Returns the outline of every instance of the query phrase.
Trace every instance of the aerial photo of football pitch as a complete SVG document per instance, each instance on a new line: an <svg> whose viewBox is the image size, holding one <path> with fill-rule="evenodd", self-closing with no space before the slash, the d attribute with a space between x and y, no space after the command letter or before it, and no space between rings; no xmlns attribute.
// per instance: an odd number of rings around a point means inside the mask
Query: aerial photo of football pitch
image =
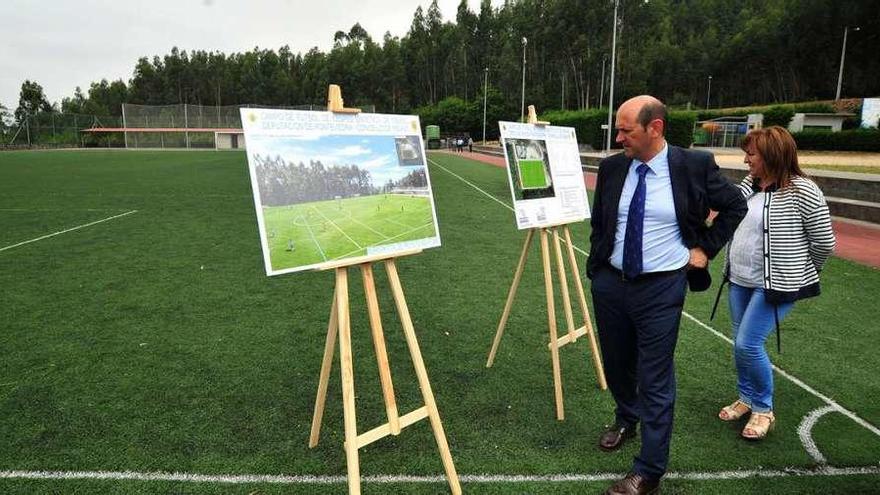
<svg viewBox="0 0 880 495"><path fill-rule="evenodd" d="M312 449L308 444L334 286L334 273L313 270L267 277L246 155L236 151L0 151L0 494L54 494L323 495L347 493L342 392L338 356L332 366L320 442ZM556 421L542 263L537 243L533 243L493 368L484 366L526 234L515 228L507 170L446 153L426 156L443 246L397 260L400 278L464 494L599 494L630 468L638 439L614 453L601 453L595 442L614 415L611 393L598 389L586 338L560 349L566 420ZM782 324L782 353L771 336L768 349L775 365L777 426L764 442L740 439L743 422L723 423L715 415L736 397L730 318L723 302L715 320L708 320L716 291L687 295L676 352L678 395L665 495L880 493L880 396L877 301L880 270L832 256L822 273L822 296L800 302ZM300 230L292 252L384 241L427 224L430 210L406 195L376 195L313 203L309 209L269 210L282 224L274 234L280 250ZM450 493L429 422L420 421L359 451L363 493L367 495ZM387 421L361 276L348 276L358 431L367 431ZM395 395L401 413L424 405L382 263L374 269ZM581 272L589 247L589 224L583 221L570 227ZM364 217L376 208L395 211L376 225ZM710 266L717 285L723 262L720 256ZM556 320L563 326L562 303Z"/></svg>
<svg viewBox="0 0 880 495"><path fill-rule="evenodd" d="M429 197L409 194L389 193L374 195L330 200L287 206L263 207L264 218L273 268L309 265L337 259L365 255L371 247L432 237L436 236Z"/></svg>

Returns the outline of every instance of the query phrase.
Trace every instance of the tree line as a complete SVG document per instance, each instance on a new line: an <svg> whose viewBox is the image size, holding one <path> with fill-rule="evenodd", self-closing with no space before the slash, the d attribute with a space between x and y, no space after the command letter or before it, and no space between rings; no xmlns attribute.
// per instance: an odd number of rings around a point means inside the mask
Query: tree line
<svg viewBox="0 0 880 495"><path fill-rule="evenodd" d="M360 169L357 165L326 166L320 161L312 161L307 165L301 162L297 164L289 163L279 156L272 157L256 154L254 158L256 162L255 167L262 203L266 206L280 206L315 201L331 200L338 196L347 197L376 194L380 191L373 186L369 171Z"/></svg>
<svg viewBox="0 0 880 495"><path fill-rule="evenodd" d="M419 167L397 180L390 179L380 187L374 186L370 172L353 164L326 166L319 160L310 160L308 165L302 162L296 164L288 162L279 156L266 156L257 153L254 158L261 199L264 206L281 206L306 202L332 200L338 197L347 198L357 196L364 196L390 192L399 189L423 188L427 186L427 179L424 167Z"/></svg>
<svg viewBox="0 0 880 495"><path fill-rule="evenodd" d="M36 81L25 81L15 119L33 111L58 111L118 116L122 102L155 105L181 103L209 105L257 104L268 105L324 104L328 83L341 84L347 106L374 105L377 112L425 114L436 110L441 102L453 97L450 110L465 104L481 116L483 90L487 86L495 118L519 118L523 63L525 57L525 101L541 110L594 108L607 105L614 4L613 0L509 0L498 8L483 0L474 11L462 0L453 19L444 19L435 0L415 10L409 30L402 38L386 33L381 40L374 40L360 24L333 34L333 46L327 53L315 48L302 53L285 46L277 50L258 47L238 54L173 48L167 55L139 58L128 81L96 81L86 91L78 87L58 105L50 105ZM880 4L875 0L685 0L619 0L615 101L648 92L675 106L714 107L834 98L844 29L850 27L847 49L843 96L872 96L880 93L880 58L874 53L880 37Z"/></svg>

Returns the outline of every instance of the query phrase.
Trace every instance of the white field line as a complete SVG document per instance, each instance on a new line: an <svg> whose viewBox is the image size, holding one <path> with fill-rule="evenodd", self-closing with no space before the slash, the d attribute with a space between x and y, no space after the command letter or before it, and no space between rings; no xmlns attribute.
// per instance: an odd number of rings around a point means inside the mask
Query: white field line
<svg viewBox="0 0 880 495"><path fill-rule="evenodd" d="M0 479L97 480L134 481L162 481L202 483L310 485L335 485L347 483L347 476L271 475L213 475L175 472L95 471L39 471L9 470L0 472ZM880 474L880 467L873 466L843 468L823 467L813 470L798 468L785 468L778 470L741 470L706 472L671 472L666 475L666 479L697 480L722 480L756 478L781 478L874 475ZM483 474L459 476L462 483L484 484L523 483L560 483L609 481L621 478L624 473L597 473L589 474L510 475L502 474L493 475ZM408 483L446 483L446 476L374 475L360 478L364 483L379 484Z"/></svg>
<svg viewBox="0 0 880 495"><path fill-rule="evenodd" d="M0 248L0 252L31 243L35 242L69 232L95 225L104 222L123 217L137 212L139 210L132 210L127 212L109 217L85 224L80 225L67 229L49 234L43 236Z"/></svg>
<svg viewBox="0 0 880 495"><path fill-rule="evenodd" d="M494 201L500 204L509 210L514 211L512 206L502 201L455 173L433 160L432 161L429 157L428 161L434 165L438 167L474 188L475 189Z"/></svg>
<svg viewBox="0 0 880 495"><path fill-rule="evenodd" d="M376 234L386 239L390 239L387 235L372 228L368 225L360 221L355 218L351 211L345 210L348 215L344 220L350 220L362 226ZM356 198L359 199L366 199L364 198ZM316 208L317 207L311 207Z"/></svg>
<svg viewBox="0 0 880 495"><path fill-rule="evenodd" d="M807 392L816 397L865 428L880 437L880 429L863 419L805 383L774 364L773 369L779 374ZM729 338L708 325L699 320L690 314L683 311L683 315L700 326L731 345L733 345L733 341ZM487 196L493 199L507 208L513 211L513 208L499 200L470 182L433 161L429 160L432 163L468 184ZM582 249L574 246L580 252L586 254Z"/></svg>
<svg viewBox="0 0 880 495"><path fill-rule="evenodd" d="M305 220L305 225L312 240L318 249L324 261L327 261L327 258L321 246L316 239L310 226L307 220ZM299 219L303 219L301 214Z"/></svg>
<svg viewBox="0 0 880 495"><path fill-rule="evenodd" d="M486 196L510 210L514 212L514 208L508 204L502 201L470 182L434 161L429 158L429 162L466 183L481 193ZM587 257L588 253L576 245L572 244L573 249L574 249ZM560 238L562 243L566 243L565 238Z"/></svg>
<svg viewBox="0 0 880 495"><path fill-rule="evenodd" d="M335 228L347 238L358 247L358 251L359 250L364 248L346 233L334 222L327 217L319 210L313 206L309 206L326 220L332 224Z"/></svg>
<svg viewBox="0 0 880 495"><path fill-rule="evenodd" d="M826 414L836 410L833 406L828 405L811 411L808 415L803 418L797 430L799 436L802 444L809 454L818 465L826 465L827 461L823 454L820 452L811 435L811 431L820 418Z"/></svg>
<svg viewBox="0 0 880 495"><path fill-rule="evenodd" d="M393 223L408 229L412 228L412 226L396 220L392 218L386 218L385 220Z"/></svg>
<svg viewBox="0 0 880 495"><path fill-rule="evenodd" d="M377 245L385 244L386 242L394 239L411 233L432 225L433 225L433 221L432 221L425 224L389 238ZM358 250L354 250L334 258L331 261L344 258L356 253L361 250L359 248Z"/></svg>
<svg viewBox="0 0 880 495"><path fill-rule="evenodd" d="M376 234L386 239L389 239L389 236L372 228L368 225L358 220L357 220L353 215L349 217L350 220L366 228Z"/></svg>
<svg viewBox="0 0 880 495"><path fill-rule="evenodd" d="M834 410L843 414L873 433L880 436L880 429L855 414L842 406L835 401L814 389L799 379L773 364L772 368L779 374L807 392L834 408ZM686 312L683 312L683 315L728 343L733 345L733 341L713 328L707 325Z"/></svg>

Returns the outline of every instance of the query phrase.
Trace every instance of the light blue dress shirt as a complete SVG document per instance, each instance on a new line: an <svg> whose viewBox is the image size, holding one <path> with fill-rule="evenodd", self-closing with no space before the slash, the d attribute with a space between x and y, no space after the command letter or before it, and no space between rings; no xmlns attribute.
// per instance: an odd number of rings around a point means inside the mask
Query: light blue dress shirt
<svg viewBox="0 0 880 495"><path fill-rule="evenodd" d="M663 149L646 164L649 169L646 175L646 195L643 240L643 273L666 271L678 269L686 265L690 257L689 251L683 243L676 215L668 161L668 145L664 144ZM633 159L630 164L618 206L618 217L614 247L608 262L617 269L622 270L623 249L629 206L638 182L637 167L643 162Z"/></svg>

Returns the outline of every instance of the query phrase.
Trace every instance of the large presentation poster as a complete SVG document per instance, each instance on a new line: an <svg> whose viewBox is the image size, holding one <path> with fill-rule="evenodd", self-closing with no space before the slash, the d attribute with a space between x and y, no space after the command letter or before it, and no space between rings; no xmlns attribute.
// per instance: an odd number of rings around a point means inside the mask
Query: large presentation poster
<svg viewBox="0 0 880 495"><path fill-rule="evenodd" d="M571 223L589 218L590 214L575 132L572 127L542 126L503 121L499 123L501 134L501 143L504 151L518 229L525 229Z"/></svg>
<svg viewBox="0 0 880 495"><path fill-rule="evenodd" d="M339 114L323 112L242 108L241 112L250 174L266 271L268 276L311 269L325 262L373 254L393 254L404 250L440 246L440 240L418 116L371 114Z"/></svg>

